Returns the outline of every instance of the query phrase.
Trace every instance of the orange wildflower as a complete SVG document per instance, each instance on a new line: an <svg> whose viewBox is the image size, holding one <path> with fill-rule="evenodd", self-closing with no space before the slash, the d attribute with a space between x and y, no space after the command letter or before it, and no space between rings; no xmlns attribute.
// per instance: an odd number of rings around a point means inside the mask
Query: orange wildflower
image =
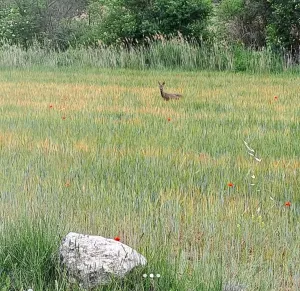
<svg viewBox="0 0 300 291"><path fill-rule="evenodd" d="M286 201L285 204L286 207L290 207L291 206L291 202L290 201Z"/></svg>

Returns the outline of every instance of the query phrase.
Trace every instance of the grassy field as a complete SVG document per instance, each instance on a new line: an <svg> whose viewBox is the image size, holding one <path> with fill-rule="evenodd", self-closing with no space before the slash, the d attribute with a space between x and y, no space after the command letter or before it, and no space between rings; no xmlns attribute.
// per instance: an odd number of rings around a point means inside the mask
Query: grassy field
<svg viewBox="0 0 300 291"><path fill-rule="evenodd" d="M110 70L4 70L0 71L0 148L1 178L0 207L0 277L3 290L22 290L30 287L35 290L71 290L54 265L56 251L62 237L70 231L113 237L120 236L122 242L131 246L147 257L149 265L122 284L117 282L102 290L220 290L226 282L247 286L249 290L300 290L300 278L299 170L300 162L299 90L300 78L294 75L255 75L230 73ZM166 92L181 92L184 96L180 101L166 102L159 95L158 81L166 81ZM151 282L141 276L145 273L161 273L161 278ZM255 151L248 150L244 142Z"/></svg>

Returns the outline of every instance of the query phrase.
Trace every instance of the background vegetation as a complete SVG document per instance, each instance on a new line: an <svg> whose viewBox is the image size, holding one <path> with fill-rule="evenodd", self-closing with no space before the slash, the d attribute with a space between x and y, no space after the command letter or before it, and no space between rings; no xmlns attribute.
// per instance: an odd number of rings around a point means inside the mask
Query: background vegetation
<svg viewBox="0 0 300 291"><path fill-rule="evenodd" d="M216 50L225 65L218 65L213 69L222 69L247 70L250 61L256 63L257 55L266 55L276 63L273 69L281 70L295 66L299 63L300 15L300 5L297 1L287 0L224 0L220 1L200 0L179 0L175 1L157 0L150 1L146 0L82 0L78 1L68 0L17 0L9 1L5 0L0 3L0 42L1 46L14 45L26 50L33 47L46 50L65 51L71 49L89 49L100 50L108 47L112 50L119 50L126 54L131 51L147 51L158 44L162 46L179 38L186 44L191 46L209 59L216 59ZM200 66L196 61L193 69L212 69L209 64ZM234 57L234 63L240 63L233 66L228 57L229 51ZM166 53L164 49L158 51L158 58L163 58ZM180 53L185 53L185 45L177 49ZM173 64L177 65L177 55L173 59ZM196 52L191 57L197 59ZM281 64L278 67L278 59Z"/></svg>

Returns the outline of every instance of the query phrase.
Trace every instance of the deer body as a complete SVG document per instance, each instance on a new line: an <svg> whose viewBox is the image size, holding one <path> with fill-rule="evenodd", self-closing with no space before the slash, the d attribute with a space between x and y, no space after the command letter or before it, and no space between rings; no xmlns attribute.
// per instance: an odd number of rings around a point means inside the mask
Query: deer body
<svg viewBox="0 0 300 291"><path fill-rule="evenodd" d="M162 84L159 82L158 81L161 95L164 100L169 101L171 99L178 99L182 97L182 95L181 94L177 94L164 92L164 88L165 82L162 83Z"/></svg>

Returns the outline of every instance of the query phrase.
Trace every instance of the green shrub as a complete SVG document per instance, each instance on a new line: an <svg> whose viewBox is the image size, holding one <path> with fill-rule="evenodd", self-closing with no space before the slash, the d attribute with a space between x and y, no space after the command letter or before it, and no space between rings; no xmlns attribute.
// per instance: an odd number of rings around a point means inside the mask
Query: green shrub
<svg viewBox="0 0 300 291"><path fill-rule="evenodd" d="M0 41L1 39L12 44L20 44L25 47L32 45L33 39L39 39L44 37L42 30L41 18L36 12L36 7L32 6L27 6L25 5L21 7L15 5L13 6L0 9Z"/></svg>
<svg viewBox="0 0 300 291"><path fill-rule="evenodd" d="M267 36L268 44L273 48L277 50L287 50L291 52L295 56L299 56L300 41L299 37L300 31L300 25L299 21L300 17L300 5L299 1L289 0L269 0L272 10L272 14L270 14L269 19L267 30Z"/></svg>
<svg viewBox="0 0 300 291"><path fill-rule="evenodd" d="M207 0L170 1L164 0L146 1L132 0L128 1L122 0L95 0L90 6L90 12L93 25L97 27L99 33L99 37L105 44L126 43L135 44L155 35L159 35L170 36L178 33L182 34L185 38L191 37L200 39L207 34L207 22L212 10L211 2Z"/></svg>
<svg viewBox="0 0 300 291"><path fill-rule="evenodd" d="M263 0L223 0L218 7L217 12L219 22L218 26L219 28L219 32L227 41L240 44L244 44L246 47L257 48L261 48L265 46L266 42L266 29L268 16L270 12L269 4Z"/></svg>

